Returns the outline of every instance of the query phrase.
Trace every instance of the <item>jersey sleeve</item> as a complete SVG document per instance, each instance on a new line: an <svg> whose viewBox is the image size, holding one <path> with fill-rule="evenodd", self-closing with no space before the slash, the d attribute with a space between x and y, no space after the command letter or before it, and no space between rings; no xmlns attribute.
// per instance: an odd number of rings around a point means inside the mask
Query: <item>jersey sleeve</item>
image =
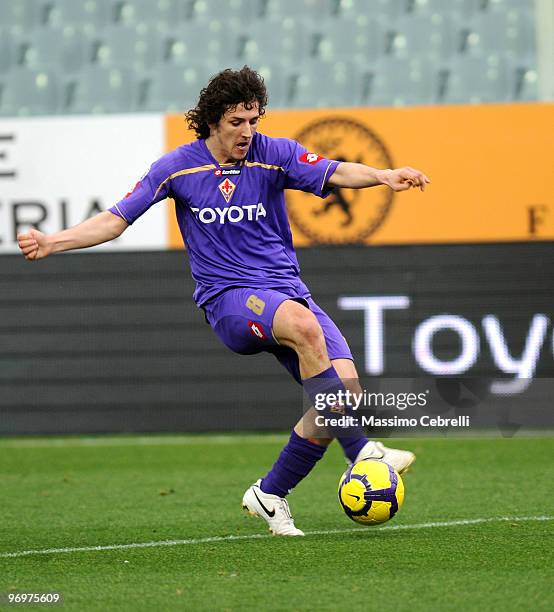
<svg viewBox="0 0 554 612"><path fill-rule="evenodd" d="M171 174L162 158L153 164L145 175L140 179L132 190L121 200L108 210L112 213L124 219L127 223L131 224L150 208L154 204L162 200L171 195Z"/></svg>
<svg viewBox="0 0 554 612"><path fill-rule="evenodd" d="M339 164L339 161L327 159L315 153L310 152L296 141L290 140L285 140L282 152L287 154L285 159L283 159L283 168L286 176L285 181L284 188L305 191L324 198L329 194L332 188L328 186L327 182L334 172Z"/></svg>

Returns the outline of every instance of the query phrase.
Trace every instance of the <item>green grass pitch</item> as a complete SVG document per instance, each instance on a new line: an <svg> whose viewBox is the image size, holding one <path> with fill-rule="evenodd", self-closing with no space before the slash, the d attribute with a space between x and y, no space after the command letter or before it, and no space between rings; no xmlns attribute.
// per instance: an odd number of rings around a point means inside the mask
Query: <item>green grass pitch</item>
<svg viewBox="0 0 554 612"><path fill-rule="evenodd" d="M337 480L346 466L336 445L289 498L297 525L309 534L304 538L285 539L268 536L265 522L242 514L240 504L243 491L272 464L286 436L175 436L0 440L0 592L62 592L65 610L441 610L554 610L552 559L553 535L552 473L554 438L413 439L394 442L396 446L414 449L419 459L405 479L407 500L398 515L384 527L358 527L343 514L336 497ZM153 542L153 546L6 556L19 551L134 544ZM177 539L185 542L159 545Z"/></svg>

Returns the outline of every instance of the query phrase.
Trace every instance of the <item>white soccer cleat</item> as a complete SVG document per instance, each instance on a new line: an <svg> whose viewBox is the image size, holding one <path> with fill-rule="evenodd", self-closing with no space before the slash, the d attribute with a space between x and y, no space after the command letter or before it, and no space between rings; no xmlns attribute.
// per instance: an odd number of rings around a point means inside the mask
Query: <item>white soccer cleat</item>
<svg viewBox="0 0 554 612"><path fill-rule="evenodd" d="M260 488L261 478L248 488L243 497L242 506L251 516L258 516L265 519L269 526L270 531L275 535L292 536L305 536L304 532L295 527L294 523L287 500L276 495L264 493Z"/></svg>
<svg viewBox="0 0 554 612"><path fill-rule="evenodd" d="M358 454L354 463L367 459L375 459L380 460L390 465L401 475L407 471L409 467L413 464L416 458L415 454L409 451L385 447L381 442L368 441Z"/></svg>

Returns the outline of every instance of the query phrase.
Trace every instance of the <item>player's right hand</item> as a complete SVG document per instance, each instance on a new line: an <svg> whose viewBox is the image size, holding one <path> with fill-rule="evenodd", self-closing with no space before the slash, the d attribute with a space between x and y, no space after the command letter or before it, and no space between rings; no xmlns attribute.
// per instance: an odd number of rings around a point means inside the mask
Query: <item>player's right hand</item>
<svg viewBox="0 0 554 612"><path fill-rule="evenodd" d="M44 233L34 229L30 229L27 233L22 233L17 235L18 244L20 249L27 260L35 260L43 258L47 256L51 253L51 247L49 244L47 237Z"/></svg>

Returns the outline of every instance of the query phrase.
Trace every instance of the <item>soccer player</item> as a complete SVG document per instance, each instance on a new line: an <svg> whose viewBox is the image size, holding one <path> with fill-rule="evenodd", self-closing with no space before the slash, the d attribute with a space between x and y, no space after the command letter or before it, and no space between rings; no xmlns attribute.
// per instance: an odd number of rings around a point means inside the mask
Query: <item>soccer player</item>
<svg viewBox="0 0 554 612"><path fill-rule="evenodd" d="M422 172L409 167L394 169L376 169L360 164L325 159L287 138L269 138L257 131L268 101L263 79L247 65L238 71L225 70L213 77L201 92L197 106L186 114L189 127L195 131L198 139L159 158L131 193L109 209L76 226L48 236L34 229L17 236L20 248L27 260L37 260L58 252L93 246L116 238L155 203L168 197L175 199L177 220L187 249L196 289L193 297L222 343L241 355L270 351L302 386L311 401L324 388L327 393L348 389L360 391L357 373L348 344L329 316L318 306L300 277L285 206L284 189L302 190L325 198L334 187L361 189L383 184L396 191L418 188L424 190L429 180ZM274 534L293 536L305 535L295 525L285 496L311 471L332 440L315 427L313 408L297 424L269 473L246 490L242 506L249 512L264 518ZM341 435L341 431L333 432L350 463L369 457L385 461L402 473L416 460L412 452L384 447L381 443L368 440L361 427L355 427Z"/></svg>

